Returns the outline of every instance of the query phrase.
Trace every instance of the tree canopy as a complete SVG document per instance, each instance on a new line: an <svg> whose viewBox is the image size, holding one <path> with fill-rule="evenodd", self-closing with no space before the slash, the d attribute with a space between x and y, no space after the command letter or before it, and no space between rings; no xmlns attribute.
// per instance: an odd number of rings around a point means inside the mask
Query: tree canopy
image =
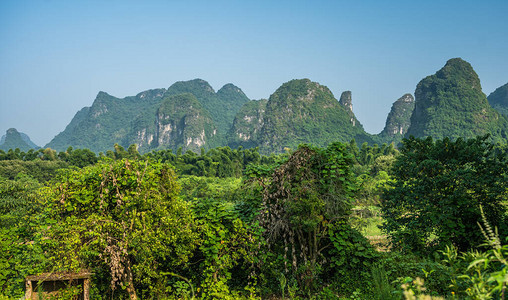
<svg viewBox="0 0 508 300"><path fill-rule="evenodd" d="M45 191L46 195L44 205L49 216L45 234L49 237L48 243L54 254L54 264L65 270L81 268L105 269L109 271L112 291L118 286L125 287L131 299L137 299L136 290L154 285L161 280L160 270L174 271L173 268L186 262L196 243L196 236L193 229L194 224L189 206L178 197L179 188L175 180L175 173L169 165L147 160L130 160L124 159L117 161L104 161L78 171L70 171Z"/></svg>
<svg viewBox="0 0 508 300"><path fill-rule="evenodd" d="M416 251L422 251L451 244L464 251L482 243L482 234L477 224L481 219L480 207L482 207L488 222L494 226L502 226L505 207L501 203L507 195L508 183L507 177L508 167L508 159L506 151L497 151L492 144L487 142L488 136L464 140L460 138L454 141L447 138L435 141L430 137L424 139L411 137L402 141L403 146L392 170L394 178L385 192L382 204L382 210L385 221L383 228L391 237L395 247Z"/></svg>

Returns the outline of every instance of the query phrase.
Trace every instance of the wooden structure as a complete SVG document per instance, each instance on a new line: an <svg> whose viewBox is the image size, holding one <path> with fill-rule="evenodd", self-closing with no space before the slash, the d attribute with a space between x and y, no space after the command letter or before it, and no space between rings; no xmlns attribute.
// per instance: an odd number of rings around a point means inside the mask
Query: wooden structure
<svg viewBox="0 0 508 300"><path fill-rule="evenodd" d="M89 292L90 288L90 282L92 273L86 272L81 272L79 273L45 273L40 275L28 276L26 279L26 288L25 299L31 299L35 300L40 299L45 299L56 296L64 290L70 287L77 287L81 290L75 299L84 300L89 300L90 296Z"/></svg>

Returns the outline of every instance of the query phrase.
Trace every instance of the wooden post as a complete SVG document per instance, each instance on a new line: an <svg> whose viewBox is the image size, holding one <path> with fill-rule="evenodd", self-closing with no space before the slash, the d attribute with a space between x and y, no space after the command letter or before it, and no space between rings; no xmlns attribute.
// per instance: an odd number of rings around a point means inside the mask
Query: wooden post
<svg viewBox="0 0 508 300"><path fill-rule="evenodd" d="M26 288L25 299L32 299L32 281L27 279L26 282Z"/></svg>
<svg viewBox="0 0 508 300"><path fill-rule="evenodd" d="M90 280L90 278L85 278L84 280L83 287L84 291L83 292L84 300L89 300Z"/></svg>

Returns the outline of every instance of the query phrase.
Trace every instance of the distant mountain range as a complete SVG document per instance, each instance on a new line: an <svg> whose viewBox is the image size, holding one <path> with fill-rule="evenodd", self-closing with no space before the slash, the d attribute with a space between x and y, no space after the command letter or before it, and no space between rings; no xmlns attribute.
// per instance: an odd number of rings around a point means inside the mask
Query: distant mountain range
<svg viewBox="0 0 508 300"><path fill-rule="evenodd" d="M307 79L292 80L279 87L268 99L250 100L241 89L232 84L227 84L216 92L206 81L200 79L176 82L167 89L157 89L145 91L133 96L120 99L100 91L93 104L78 111L67 127L45 146L62 152L70 146L77 148L87 148L95 152L107 151L116 143L126 147L136 143L140 151L145 152L157 149L177 149L197 151L219 146L241 147L259 147L262 153L280 152L287 148L295 148L301 143L311 143L318 146L324 146L334 141L348 142L353 138L359 143L397 143L404 137L411 135L418 137L432 136L436 138L449 137L454 138L463 137L467 138L490 133L493 141L507 142L508 138L508 84L499 88L488 97L483 94L478 76L469 63L459 58L455 58L448 61L443 68L421 80L416 87L415 97L407 93L394 102L382 133L375 135L367 134L353 112L352 92L344 91L338 101L327 87ZM0 149L16 145L6 139L0 143Z"/></svg>
<svg viewBox="0 0 508 300"><path fill-rule="evenodd" d="M175 149L181 147L185 150L197 150L201 147L209 148L224 144L226 139L226 133L232 125L235 115L244 104L250 99L237 87L229 83L216 92L206 81L199 79L189 81L177 82L167 89L155 89L142 92L135 96L120 99L100 91L91 107L86 107L78 112L64 131L59 134L45 146L58 150L64 150L71 146L79 148L87 148L95 152L110 150L115 142L125 147L132 144L137 144L142 152L154 149L171 148Z"/></svg>
<svg viewBox="0 0 508 300"><path fill-rule="evenodd" d="M288 81L276 90L267 101L260 101L258 106L253 106L254 110L238 112L229 139L229 145L259 146L263 153L282 152L286 148L294 149L301 143L310 143L321 146L328 144L334 141L348 141L354 138L361 142L373 142L372 137L365 132L361 124L356 120L349 107L345 106L335 99L331 91L326 87L306 79ZM239 120L249 121L240 124Z"/></svg>

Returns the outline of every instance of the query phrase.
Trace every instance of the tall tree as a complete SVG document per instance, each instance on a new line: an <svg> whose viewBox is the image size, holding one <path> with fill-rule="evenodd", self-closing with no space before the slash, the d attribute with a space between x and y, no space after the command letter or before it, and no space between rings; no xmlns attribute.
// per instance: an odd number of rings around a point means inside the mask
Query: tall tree
<svg viewBox="0 0 508 300"><path fill-rule="evenodd" d="M447 138L434 141L430 138L422 139L413 137L403 140L403 145L393 167L393 175L395 180L390 182L389 187L385 192L382 204L382 210L385 221L383 228L390 236L395 247L413 251L423 251L450 244L463 251L482 243L483 239L477 223L481 218L480 205L489 223L494 226L502 225L503 212L506 208L501 203L507 195L508 183L507 177L508 167L508 159L506 151L496 151L493 144L486 142L488 136L465 140L460 138L454 141Z"/></svg>

